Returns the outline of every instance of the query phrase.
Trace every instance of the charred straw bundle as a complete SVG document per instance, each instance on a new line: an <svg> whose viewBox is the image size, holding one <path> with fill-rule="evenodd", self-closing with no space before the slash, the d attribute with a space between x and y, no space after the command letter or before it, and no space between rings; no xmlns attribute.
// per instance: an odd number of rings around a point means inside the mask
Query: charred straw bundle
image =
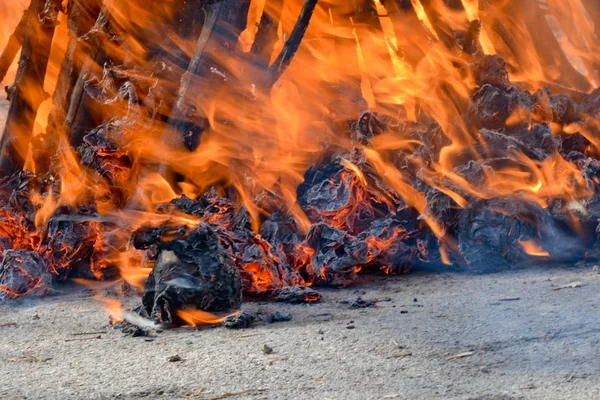
<svg viewBox="0 0 600 400"><path fill-rule="evenodd" d="M217 312L239 308L244 296L296 302L318 302L317 284L344 286L354 281L362 270L398 275L419 266L489 272L534 262L573 262L597 258L600 178L600 90L594 90L598 69L596 32L579 29L578 36L564 33L570 24L599 15L592 1L576 13L563 2L548 1L550 11L543 21L535 2L419 1L358 0L338 3L313 0L240 0L162 2L91 0L32 0L0 58L0 77L4 77L20 47L21 53L15 81L7 90L11 103L0 153L0 300L48 293L54 282L77 278L123 281L143 291L143 313L164 324L199 323L190 310ZM562 34L573 51L567 54L557 38Z"/></svg>

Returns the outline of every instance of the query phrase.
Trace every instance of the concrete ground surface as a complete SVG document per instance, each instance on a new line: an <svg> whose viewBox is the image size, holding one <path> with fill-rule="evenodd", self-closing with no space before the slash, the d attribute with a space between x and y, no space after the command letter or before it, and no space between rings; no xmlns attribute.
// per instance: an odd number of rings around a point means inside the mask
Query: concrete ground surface
<svg viewBox="0 0 600 400"><path fill-rule="evenodd" d="M574 268L539 268L485 275L419 272L400 277L371 277L349 288L323 290L323 302L313 305L292 305L269 303L247 303L243 306L252 312L258 309L292 312L291 322L258 325L246 330L228 330L221 327L198 330L186 328L153 332L151 337L130 337L111 327L101 305L88 291L69 288L67 294L0 305L0 399L244 399L451 399L484 400L547 399L600 399L600 275L591 264ZM353 301L359 295L366 299L387 300L365 309L351 309L345 300ZM7 102L0 98L0 127L4 124ZM129 306L139 305L139 298L127 298ZM178 354L182 361L168 362L168 358ZM270 354L265 353L265 344L274 351Z"/></svg>
<svg viewBox="0 0 600 400"><path fill-rule="evenodd" d="M184 328L154 332L151 337L130 337L111 327L101 305L86 289L40 299L0 305L0 399L214 399L462 399L501 400L524 399L600 399L600 275L593 265L568 268L538 268L485 275L418 272L398 277L368 277L351 288L322 290L323 302L312 305L293 305L273 303L244 303L244 309L292 312L292 321L259 325L243 330L230 330L220 327L199 330ZM358 297L381 300L373 308L351 309L345 301ZM127 301L131 307L140 301L132 296ZM168 362L168 357L179 355L182 361ZM274 350L266 355L265 344Z"/></svg>

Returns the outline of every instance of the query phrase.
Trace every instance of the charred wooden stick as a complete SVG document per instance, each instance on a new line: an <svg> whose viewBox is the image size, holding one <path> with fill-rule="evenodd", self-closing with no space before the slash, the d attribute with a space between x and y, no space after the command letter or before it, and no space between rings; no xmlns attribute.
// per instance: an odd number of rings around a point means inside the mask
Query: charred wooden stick
<svg viewBox="0 0 600 400"><path fill-rule="evenodd" d="M21 47L25 38L25 34L31 14L28 8L24 13L20 21L12 35L11 35L5 48L0 56L0 82L3 81L13 61Z"/></svg>
<svg viewBox="0 0 600 400"><path fill-rule="evenodd" d="M179 147L183 145L189 150L195 149L199 144L201 135L208 126L208 120L198 105L197 93L217 90L218 82L228 77L228 70L221 64L220 57L230 57L236 50L239 35L245 27L250 0L223 0L215 3L209 3L204 6L204 24L196 45L195 51L188 67L181 79L181 83L163 137L163 141L173 147ZM166 174L164 166L160 166L161 173ZM193 88L194 94L189 94Z"/></svg>
<svg viewBox="0 0 600 400"><path fill-rule="evenodd" d="M577 90L588 91L590 87L586 79L571 65L556 38L537 2L533 1L523 1L514 3L514 15L523 16L523 21L516 22L522 22L525 27L535 27L535 32L531 32L531 38L542 65L549 66L559 66L561 73L561 80L569 86ZM523 52L518 38L513 35L514 31L520 31L514 21L508 21L499 17L495 8L496 4L491 0L481 0L480 9L485 12L482 15L483 24L490 27L495 34L501 39L517 61L520 68L525 69L530 68L532 56ZM547 68L550 72L553 68Z"/></svg>
<svg viewBox="0 0 600 400"><path fill-rule="evenodd" d="M425 54L416 42L407 38L415 35L419 37L428 38L433 36L419 19L410 1L404 0L395 0L391 1L382 2L393 24L394 32L399 41L403 39L405 45L399 46L398 50L405 60L414 68Z"/></svg>
<svg viewBox="0 0 600 400"><path fill-rule="evenodd" d="M83 336L96 335L105 334L108 332L106 331L94 331L90 332L86 332L72 333L69 335L74 336Z"/></svg>
<svg viewBox="0 0 600 400"><path fill-rule="evenodd" d="M53 39L56 26L60 3L50 0L33 0L30 7L30 12L35 17L30 19L27 28L15 83L8 90L11 102L3 135L0 144L0 173L4 175L11 175L23 168L31 137L37 112L40 105L47 97L43 87Z"/></svg>
<svg viewBox="0 0 600 400"><path fill-rule="evenodd" d="M80 145L86 133L101 123L94 114L89 98L85 92L85 86L87 81L101 70L107 58L107 52L106 48L109 47L108 33L111 25L109 11L107 7L103 6L91 30L81 37L81 40L90 41L91 49L86 56L86 60L81 67L76 81L72 90L67 109L64 123L65 133L70 139L71 145L75 147Z"/></svg>
<svg viewBox="0 0 600 400"><path fill-rule="evenodd" d="M84 341L101 339L101 335L97 335L97 336L88 337L78 338L69 338L64 340L65 342Z"/></svg>
<svg viewBox="0 0 600 400"><path fill-rule="evenodd" d="M53 97L53 106L49 114L46 132L51 134L52 143L45 153L51 153L50 149L56 145L58 137L57 133L69 133L69 127L66 122L68 111L79 76L80 77L85 57L89 56L91 46L89 42L80 40L83 35L91 30L101 10L102 0L70 0L68 10L69 43L61 67ZM46 158L51 154L44 154L42 158L38 155L35 159L37 171L45 171L48 167Z"/></svg>
<svg viewBox="0 0 600 400"><path fill-rule="evenodd" d="M82 65L82 59L91 45L79 39L92 28L101 10L102 0L89 0L84 2L81 0L72 0L69 4L68 26L69 28L69 41L66 54L62 64L56 88L53 97L53 101L54 105L50 115L50 122L59 123L64 123L64 119L67 115L56 115L66 113L73 89L79 75Z"/></svg>
<svg viewBox="0 0 600 400"><path fill-rule="evenodd" d="M187 70L182 76L180 86L174 106L171 119L179 120L178 116L183 116L184 112L183 107L189 90L192 85L194 75L200 73L202 60L205 54L205 50L216 23L222 6L221 2L205 6L205 16L203 29L197 42L195 50Z"/></svg>
<svg viewBox="0 0 600 400"><path fill-rule="evenodd" d="M481 21L475 20L471 21L465 37L465 42L463 48L463 52L471 56L475 55L482 52L480 41L481 28L482 26Z"/></svg>
<svg viewBox="0 0 600 400"><path fill-rule="evenodd" d="M273 16L271 15L265 10L261 18L256 36L250 53L255 56L253 60L257 67L267 70L269 66L270 60L275 44L278 39L278 29L284 2L283 0L274 0L271 7Z"/></svg>
<svg viewBox="0 0 600 400"><path fill-rule="evenodd" d="M272 65L268 69L265 77L256 85L263 91L268 92L283 74L291 62L300 45L308 27L314 11L319 0L306 0L293 30L280 53Z"/></svg>
<svg viewBox="0 0 600 400"><path fill-rule="evenodd" d="M438 0L421 0L421 3L426 14L436 34L449 50L456 50L460 48L456 38L450 26L444 21L436 7Z"/></svg>

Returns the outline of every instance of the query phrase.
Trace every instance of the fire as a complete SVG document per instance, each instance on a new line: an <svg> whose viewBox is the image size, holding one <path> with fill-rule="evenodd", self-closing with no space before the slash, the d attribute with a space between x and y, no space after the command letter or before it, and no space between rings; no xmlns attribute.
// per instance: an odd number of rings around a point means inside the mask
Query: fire
<svg viewBox="0 0 600 400"><path fill-rule="evenodd" d="M523 248L523 249L527 254L538 257L549 257L550 253L544 250L539 244L535 242L536 241L532 239L530 240L526 240L520 241L520 243Z"/></svg>
<svg viewBox="0 0 600 400"><path fill-rule="evenodd" d="M103 298L101 297L97 299L104 303L105 303L105 310L111 320L111 323L116 324L116 323L124 321L124 316L123 307L120 301L116 299L110 298Z"/></svg>
<svg viewBox="0 0 600 400"><path fill-rule="evenodd" d="M221 317L208 312L196 309L182 309L177 312L178 317L184 321L186 325L194 326L211 325L219 324L225 321L228 316L237 315L237 312Z"/></svg>
<svg viewBox="0 0 600 400"><path fill-rule="evenodd" d="M47 280L96 279L128 284L140 292L156 292L156 304L144 304L150 314L175 316L191 325L223 321L205 310L213 300L194 292L195 309L183 304L172 314L166 305L191 286L211 285L218 273L201 270L216 260L229 269L233 290L238 278L244 295L277 298L283 290L320 284L346 285L364 271L405 272L422 263L470 266L485 258L471 248L492 249L495 262L518 262L522 253L553 258L544 248L557 245L555 237L590 237L600 181L600 112L597 105L600 7L589 0L547 0L543 8L536 1L420 0L403 1L261 0L202 2L177 0L160 2L83 0L63 3L35 0L0 5L0 46L9 45L0 59L0 77L6 74L12 106L0 146L0 255L13 250L32 267L0 282L0 292L20 296L11 286L30 278L33 287L43 287ZM103 299L116 321L124 318L119 301ZM157 273L162 268L178 270L185 278L170 280ZM24 50L19 63L14 60L20 47Z"/></svg>

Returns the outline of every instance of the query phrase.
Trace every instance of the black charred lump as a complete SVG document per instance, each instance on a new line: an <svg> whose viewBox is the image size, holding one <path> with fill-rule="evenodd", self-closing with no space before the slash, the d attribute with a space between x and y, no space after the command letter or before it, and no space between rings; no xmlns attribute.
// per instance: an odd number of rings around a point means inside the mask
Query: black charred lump
<svg viewBox="0 0 600 400"><path fill-rule="evenodd" d="M82 144L78 149L78 153L80 154L82 163L91 167L107 180L112 185L122 184L124 180L129 179L131 164L127 152L106 138L104 129L97 128L85 136Z"/></svg>
<svg viewBox="0 0 600 400"><path fill-rule="evenodd" d="M62 206L57 208L49 219L41 236L41 242L38 250L49 270L59 281L76 276L87 278L92 278L93 274L90 268L90 258L94 251L94 247L100 231L100 223L96 220L98 216L93 205L83 205L75 209L68 206Z"/></svg>
<svg viewBox="0 0 600 400"><path fill-rule="evenodd" d="M419 256L419 250L415 239L413 237L415 232L407 232L406 229L410 225L408 221L395 217L388 217L373 222L369 231L363 233L357 237L364 240L369 244L369 248L371 255L369 262L383 268L389 273L404 273L411 270Z"/></svg>
<svg viewBox="0 0 600 400"><path fill-rule="evenodd" d="M277 254L281 254L290 265L294 264L295 249L300 242L298 235L298 226L294 218L277 210L266 220L263 223L260 230L261 237L269 243L273 248L271 251Z"/></svg>
<svg viewBox="0 0 600 400"><path fill-rule="evenodd" d="M0 296L0 301L30 295L40 296L46 294L51 290L52 278L40 256L36 253L24 250L6 250L2 255L2 261L0 264Z"/></svg>
<svg viewBox="0 0 600 400"><path fill-rule="evenodd" d="M538 242L551 241L553 221L547 210L543 209L536 203L515 196L511 198L497 198L489 200L479 200L471 202L463 211L460 216L458 234L459 247L468 265L469 269L475 272L492 272L509 267L528 258L521 243L532 240Z"/></svg>
<svg viewBox="0 0 600 400"><path fill-rule="evenodd" d="M474 75L477 85L480 86L487 84L494 86L501 89L507 89L511 85L506 67L506 63L503 58L498 55L484 55L475 58L471 66L471 69Z"/></svg>
<svg viewBox="0 0 600 400"><path fill-rule="evenodd" d="M342 228L354 236L367 229L375 219L381 218L394 213L399 209L405 207L402 199L382 181L374 167L367 159L365 152L358 148L349 153L343 150L332 149L316 164L308 168L304 175L304 182L299 185L297 189L298 202L313 223L324 222Z"/></svg>
<svg viewBox="0 0 600 400"><path fill-rule="evenodd" d="M545 87L534 94L535 105L534 112L536 120L543 122L553 122L561 124L574 122L579 118L575 102L566 94L552 95L547 87Z"/></svg>
<svg viewBox="0 0 600 400"><path fill-rule="evenodd" d="M367 264L368 260L368 246L367 242L360 240L344 231L328 225L324 223L319 223L312 226L307 235L306 242L309 247L314 250L312 261L315 276L332 285L344 286L356 279L356 267Z"/></svg>
<svg viewBox="0 0 600 400"><path fill-rule="evenodd" d="M253 324L256 319L256 315L244 311L227 317L224 321L223 326L228 329L243 329L250 328Z"/></svg>
<svg viewBox="0 0 600 400"><path fill-rule="evenodd" d="M76 209L65 206L59 207L48 220L43 234L40 252L50 271L59 280L64 280L73 276L79 276L91 279L93 273L90 269L90 258L94 251L94 247L99 234L100 225L97 220L98 216L94 205L89 206L81 206Z"/></svg>
<svg viewBox="0 0 600 400"><path fill-rule="evenodd" d="M212 312L236 309L240 307L242 298L242 286L239 272L233 260L220 244L218 236L212 228L207 225L203 224L183 238L176 239L171 242L162 242L157 244L160 251L153 270L146 283L144 295L142 301L147 312L155 321L168 325L176 325L181 322L177 315L177 311L189 308L194 308Z"/></svg>
<svg viewBox="0 0 600 400"><path fill-rule="evenodd" d="M525 126L529 125L534 104L531 95L527 92L523 92L513 87L507 89L503 89L486 84L472 95L472 102L469 107L468 114L469 120L473 123L476 128L499 129L504 128L509 117L514 117L511 119Z"/></svg>
<svg viewBox="0 0 600 400"><path fill-rule="evenodd" d="M320 293L313 289L308 287L302 286L294 286L292 287L285 287L279 290L274 293L276 301L281 302L294 304L307 303L314 303L320 301L321 297Z"/></svg>
<svg viewBox="0 0 600 400"><path fill-rule="evenodd" d="M594 118L598 118L600 115L600 88L597 88L591 93L583 98L579 107L579 112L587 116Z"/></svg>
<svg viewBox="0 0 600 400"><path fill-rule="evenodd" d="M379 116L376 112L366 111L361 114L361 115L352 132L352 138L357 142L364 145L370 145L375 136L382 134L385 131L388 120L385 116Z"/></svg>
<svg viewBox="0 0 600 400"><path fill-rule="evenodd" d="M516 157L511 157L511 152L517 151L532 159L543 160L553 155L558 149L560 145L559 141L552 133L548 126L536 124L531 131L525 128L517 128L507 133L502 131L483 129L479 130L479 140L486 144L486 146L476 146L480 151L481 155L489 159L504 157L513 159Z"/></svg>

